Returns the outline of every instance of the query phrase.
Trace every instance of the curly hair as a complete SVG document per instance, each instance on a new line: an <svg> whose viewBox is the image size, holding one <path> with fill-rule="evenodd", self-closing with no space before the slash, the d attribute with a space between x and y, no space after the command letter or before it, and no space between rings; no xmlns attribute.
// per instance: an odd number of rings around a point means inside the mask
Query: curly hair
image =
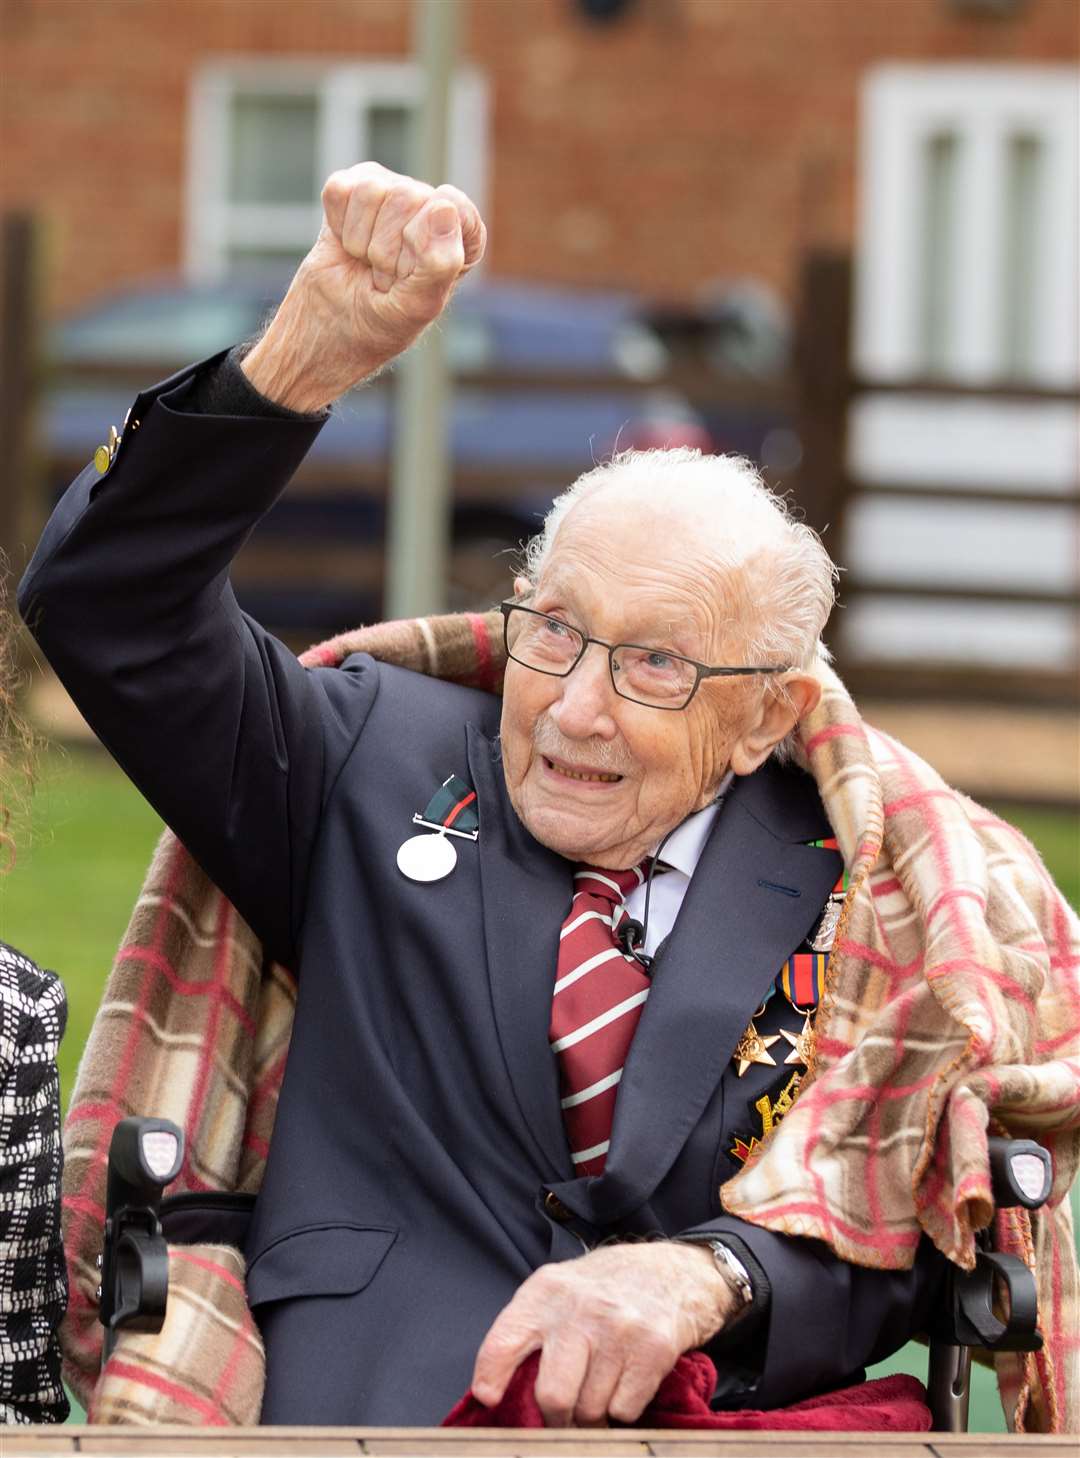
<svg viewBox="0 0 1080 1458"><path fill-rule="evenodd" d="M16 852L12 825L25 808L33 783L35 737L30 727L18 711L17 698L19 683L16 648L18 633L17 621L8 608L5 564L0 557L0 875L10 871L14 864Z"/></svg>

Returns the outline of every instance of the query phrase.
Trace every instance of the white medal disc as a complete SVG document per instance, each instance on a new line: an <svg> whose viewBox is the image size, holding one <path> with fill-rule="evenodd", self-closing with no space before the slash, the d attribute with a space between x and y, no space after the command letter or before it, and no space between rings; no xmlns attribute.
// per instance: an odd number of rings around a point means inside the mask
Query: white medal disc
<svg viewBox="0 0 1080 1458"><path fill-rule="evenodd" d="M400 871L408 878L418 882L432 882L445 878L454 869L457 859L457 852L451 840L444 834L420 834L407 839L400 847L397 854L397 864Z"/></svg>

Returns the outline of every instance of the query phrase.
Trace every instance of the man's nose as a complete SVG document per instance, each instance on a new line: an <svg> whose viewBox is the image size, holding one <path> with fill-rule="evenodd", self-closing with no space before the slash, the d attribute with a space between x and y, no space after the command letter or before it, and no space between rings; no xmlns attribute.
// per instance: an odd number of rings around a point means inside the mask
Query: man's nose
<svg viewBox="0 0 1080 1458"><path fill-rule="evenodd" d="M584 655L570 674L560 681L561 693L548 710L561 731L569 737L584 738L596 736L612 738L618 730L613 716L615 695L610 676L607 650L596 644L589 644Z"/></svg>

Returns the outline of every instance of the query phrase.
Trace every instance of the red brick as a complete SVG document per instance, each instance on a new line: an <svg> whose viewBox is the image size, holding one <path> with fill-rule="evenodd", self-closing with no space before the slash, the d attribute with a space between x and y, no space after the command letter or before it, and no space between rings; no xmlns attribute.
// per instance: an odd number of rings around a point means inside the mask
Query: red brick
<svg viewBox="0 0 1080 1458"><path fill-rule="evenodd" d="M664 298L690 298L710 278L752 272L790 293L807 242L850 243L854 214L857 93L866 68L883 61L1076 61L1078 35L1077 0L1027 0L1009 21L964 16L944 0L638 0L621 22L590 25L569 0L470 0L465 54L490 78L492 272L569 283L613 283ZM394 57L411 45L411 0L44 0L5 0L0 12L5 60L0 106L0 206L32 207L48 223L48 304L62 311L126 280L181 267L189 85L199 65L222 56Z"/></svg>

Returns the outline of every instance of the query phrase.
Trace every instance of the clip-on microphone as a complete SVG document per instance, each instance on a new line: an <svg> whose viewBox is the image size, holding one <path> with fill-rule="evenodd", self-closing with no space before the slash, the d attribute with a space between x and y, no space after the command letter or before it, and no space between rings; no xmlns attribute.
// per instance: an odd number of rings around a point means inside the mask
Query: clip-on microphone
<svg viewBox="0 0 1080 1458"><path fill-rule="evenodd" d="M620 924L614 934L624 954L633 958L639 965L647 976L650 975L653 958L643 951L646 927L642 922L627 916Z"/></svg>
<svg viewBox="0 0 1080 1458"><path fill-rule="evenodd" d="M645 885L645 903L642 921L626 916L613 933L625 956L633 957L647 977L651 977L651 973L654 957L644 951L648 922L652 880L662 851L670 837L678 827L674 827L663 839L651 859Z"/></svg>

